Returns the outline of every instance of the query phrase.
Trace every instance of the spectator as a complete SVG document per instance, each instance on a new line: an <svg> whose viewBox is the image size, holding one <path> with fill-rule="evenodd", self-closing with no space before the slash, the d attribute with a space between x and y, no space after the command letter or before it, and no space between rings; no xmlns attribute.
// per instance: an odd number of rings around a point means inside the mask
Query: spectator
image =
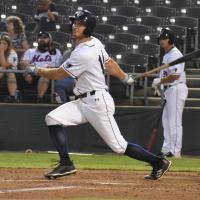
<svg viewBox="0 0 200 200"><path fill-rule="evenodd" d="M38 31L55 31L56 29L56 22L58 18L58 14L55 3L51 3L53 2L50 0L38 0L37 3L37 10L35 15L34 18L37 23L38 27Z"/></svg>
<svg viewBox="0 0 200 200"><path fill-rule="evenodd" d="M57 80L55 82L55 102L58 103L64 103L70 101L69 96L73 94L73 90L75 82L73 78L69 76L70 77L63 78L65 79ZM72 50L68 50L64 52L63 56L62 63L66 61L70 56Z"/></svg>
<svg viewBox="0 0 200 200"><path fill-rule="evenodd" d="M12 49L11 41L8 35L6 34L2 34L0 37L0 65L2 70L11 69L17 69L18 61L18 57L14 49ZM7 80L7 84L9 95L7 99L5 99L5 102L8 102L12 103L16 102L16 98L17 85L15 73L6 73ZM0 79L2 79L4 75L4 73L0 73Z"/></svg>
<svg viewBox="0 0 200 200"><path fill-rule="evenodd" d="M21 69L24 69L31 64L33 64L37 66L38 67L57 67L61 64L62 56L60 51L54 47L51 34L47 32L41 31L38 35L38 47L36 48L31 48L27 50L22 58L20 63ZM41 77L38 81L37 88L37 102L39 103L44 102L44 96L48 89L49 84L49 80ZM33 84L35 78L37 79L38 77L33 77L32 75L28 74L26 76L25 74L25 79L28 83L29 84Z"/></svg>
<svg viewBox="0 0 200 200"><path fill-rule="evenodd" d="M29 47L29 45L27 41L25 32L24 25L22 21L19 17L15 16L10 16L6 18L6 21L7 31L10 38L11 39L13 48L15 49L18 54L18 55L22 55Z"/></svg>

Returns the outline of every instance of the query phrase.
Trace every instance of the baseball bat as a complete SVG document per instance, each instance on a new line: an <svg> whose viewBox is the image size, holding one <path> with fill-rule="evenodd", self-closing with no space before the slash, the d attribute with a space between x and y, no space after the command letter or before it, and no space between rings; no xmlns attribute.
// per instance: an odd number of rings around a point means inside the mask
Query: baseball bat
<svg viewBox="0 0 200 200"><path fill-rule="evenodd" d="M162 117L163 112L165 104L166 104L166 100L164 100L164 101L161 108L158 118L150 134L150 138L148 143L147 146L147 150L151 152L156 142L158 130Z"/></svg>
<svg viewBox="0 0 200 200"><path fill-rule="evenodd" d="M200 56L200 49L197 49L199 50L194 51L183 56L169 63L165 64L162 65L153 69L138 75L133 78L136 79L144 77L159 71L161 70L177 64L188 61L189 60L193 60L191 59L196 58Z"/></svg>

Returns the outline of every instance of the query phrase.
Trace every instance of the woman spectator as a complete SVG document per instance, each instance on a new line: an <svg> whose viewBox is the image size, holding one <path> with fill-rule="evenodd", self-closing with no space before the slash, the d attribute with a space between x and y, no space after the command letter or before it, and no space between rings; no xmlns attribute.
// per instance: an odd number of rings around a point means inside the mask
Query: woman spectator
<svg viewBox="0 0 200 200"><path fill-rule="evenodd" d="M6 21L7 31L12 43L13 48L15 49L18 54L19 55L21 56L29 47L29 45L27 41L25 32L24 25L22 21L19 17L15 16L10 16L6 18Z"/></svg>
<svg viewBox="0 0 200 200"><path fill-rule="evenodd" d="M12 46L11 41L8 35L4 34L1 36L0 37L0 65L2 70L9 69L17 69L18 61L18 57L14 49L12 49ZM15 73L6 73L7 79L7 84L9 95L7 99L6 98L6 102L10 102L12 103L16 102L16 98L15 97L16 95L17 85ZM0 73L0 79L2 79L4 75L4 73Z"/></svg>

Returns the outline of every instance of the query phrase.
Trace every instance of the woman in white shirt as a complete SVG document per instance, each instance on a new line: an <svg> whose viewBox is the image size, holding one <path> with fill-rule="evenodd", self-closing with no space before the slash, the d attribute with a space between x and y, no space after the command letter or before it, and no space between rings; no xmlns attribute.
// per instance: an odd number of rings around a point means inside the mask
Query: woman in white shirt
<svg viewBox="0 0 200 200"><path fill-rule="evenodd" d="M18 58L17 54L12 47L10 38L6 34L2 34L4 35L0 36L0 68L1 70L12 69L17 69L18 62ZM8 91L9 95L7 99L6 98L6 102L10 102L12 103L16 102L15 96L16 94L17 87L17 83L15 73L6 73L7 83ZM5 73L0 73L0 80L3 78L4 74Z"/></svg>

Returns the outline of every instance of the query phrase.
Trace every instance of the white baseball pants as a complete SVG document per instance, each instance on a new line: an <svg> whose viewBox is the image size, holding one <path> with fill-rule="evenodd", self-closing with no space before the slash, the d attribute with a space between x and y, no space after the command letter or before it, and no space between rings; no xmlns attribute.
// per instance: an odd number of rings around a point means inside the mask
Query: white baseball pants
<svg viewBox="0 0 200 200"><path fill-rule="evenodd" d="M180 157L181 154L182 142L183 129L182 124L182 117L184 105L188 94L188 89L186 85L186 84L181 83L176 85L172 86L166 90L164 94L165 94L166 103L163 112L162 118L162 122L164 130L164 140L161 152L166 153L170 152L176 157Z"/></svg>
<svg viewBox="0 0 200 200"><path fill-rule="evenodd" d="M115 107L113 99L107 91L103 89L104 90L96 91L94 95L88 95L87 97L70 102L64 104L60 106L46 115L46 125L61 125L65 127L70 126L81 124L89 122L103 139L107 144L114 152L124 154L128 144L121 134L117 124L113 116L115 111Z"/></svg>

